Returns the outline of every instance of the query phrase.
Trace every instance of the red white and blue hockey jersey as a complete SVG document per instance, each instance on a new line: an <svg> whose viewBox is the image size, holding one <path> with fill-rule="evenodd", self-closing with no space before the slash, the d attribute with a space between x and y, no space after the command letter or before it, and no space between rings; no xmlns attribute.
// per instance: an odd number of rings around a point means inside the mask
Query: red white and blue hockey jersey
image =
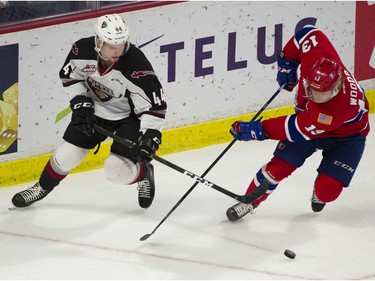
<svg viewBox="0 0 375 281"><path fill-rule="evenodd" d="M262 127L266 136L271 139L282 140L288 140L293 142L302 141L307 141L314 138L335 137L345 137L351 135L358 134L367 135L370 129L368 119L369 104L366 98L363 90L351 74L345 67L335 49L323 32L312 26L307 26L302 29L291 38L284 47L283 51L285 55L285 59L300 63L300 77L297 91L295 99L295 110L296 114L269 119L262 122ZM308 99L303 85L302 78L307 76L313 65L318 59L324 57L335 61L341 65L343 72L344 81L343 86L339 93L330 100L324 103L316 103Z"/></svg>

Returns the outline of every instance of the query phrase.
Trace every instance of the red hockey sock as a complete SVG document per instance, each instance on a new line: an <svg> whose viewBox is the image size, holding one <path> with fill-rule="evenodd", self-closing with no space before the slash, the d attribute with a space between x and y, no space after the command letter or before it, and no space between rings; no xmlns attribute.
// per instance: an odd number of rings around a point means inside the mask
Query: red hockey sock
<svg viewBox="0 0 375 281"><path fill-rule="evenodd" d="M337 199L341 193L343 189L343 185L340 181L336 179L321 173L316 177L314 189L316 194L320 201L325 202L331 202Z"/></svg>
<svg viewBox="0 0 375 281"><path fill-rule="evenodd" d="M271 159L271 160L267 165L266 170L269 176L274 180L278 182L279 182L291 175L296 169L296 167L289 163L275 156Z"/></svg>
<svg viewBox="0 0 375 281"><path fill-rule="evenodd" d="M268 179L270 183L266 192L266 193L252 203L256 207L270 195L276 188L279 182L290 175L290 174L297 168L285 161L279 158L274 156L269 163L262 167L257 173L255 177L250 184L245 194L249 193L253 190L266 178Z"/></svg>
<svg viewBox="0 0 375 281"><path fill-rule="evenodd" d="M272 191L268 190L267 189L266 193L261 196L261 197L254 201L252 203L253 206L256 207L263 201L267 199L267 198L273 190ZM249 186L246 192L246 194L249 193L257 187L254 181L253 179Z"/></svg>

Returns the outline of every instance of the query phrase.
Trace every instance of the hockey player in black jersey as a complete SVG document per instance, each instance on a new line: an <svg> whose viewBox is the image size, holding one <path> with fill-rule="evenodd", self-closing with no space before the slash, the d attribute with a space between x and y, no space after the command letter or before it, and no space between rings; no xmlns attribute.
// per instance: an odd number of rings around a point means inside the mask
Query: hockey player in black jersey
<svg viewBox="0 0 375 281"><path fill-rule="evenodd" d="M26 207L44 198L68 175L70 171L81 163L89 151L107 138L93 129L94 123L124 138L137 143L137 149L129 149L116 142L111 145L110 153L104 163L105 176L109 181L123 185L138 183L138 195L139 205L143 208L148 208L153 200L155 191L153 167L150 161L161 143L161 131L164 121L167 107L162 87L150 63L143 53L129 41L129 30L122 18L117 14L110 14L99 17L95 29L95 36L81 39L74 43L68 56L59 74L64 88L70 99L70 106L72 110L72 118L63 136L63 141L48 161L37 183L31 187L14 195L11 202L17 207Z"/></svg>

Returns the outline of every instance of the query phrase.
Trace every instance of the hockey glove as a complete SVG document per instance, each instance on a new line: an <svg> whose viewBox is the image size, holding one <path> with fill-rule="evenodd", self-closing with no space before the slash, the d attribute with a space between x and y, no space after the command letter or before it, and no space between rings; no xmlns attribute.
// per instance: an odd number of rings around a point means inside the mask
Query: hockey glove
<svg viewBox="0 0 375 281"><path fill-rule="evenodd" d="M233 123L230 132L235 139L242 141L256 140L261 141L265 139L266 138L264 135L260 120L256 120L256 121L245 122L241 121L237 121Z"/></svg>
<svg viewBox="0 0 375 281"><path fill-rule="evenodd" d="M138 155L138 160L144 164L145 164L151 161L153 156L158 149L160 144L161 144L161 138L162 136L160 131L153 129L147 129L145 133L141 133L141 134L138 140L138 148L139 146Z"/></svg>
<svg viewBox="0 0 375 281"><path fill-rule="evenodd" d="M94 104L93 100L89 97L78 95L73 98L70 102L70 106L72 110L72 117L71 124L77 129L89 136L92 136L94 132L93 125L95 122L94 108Z"/></svg>
<svg viewBox="0 0 375 281"><path fill-rule="evenodd" d="M298 81L297 68L298 70L299 63L293 61L282 59L284 58L284 54L285 53L281 52L278 57L277 65L278 63L277 81L281 87L285 82L286 86L283 88L291 92L296 85L297 85Z"/></svg>

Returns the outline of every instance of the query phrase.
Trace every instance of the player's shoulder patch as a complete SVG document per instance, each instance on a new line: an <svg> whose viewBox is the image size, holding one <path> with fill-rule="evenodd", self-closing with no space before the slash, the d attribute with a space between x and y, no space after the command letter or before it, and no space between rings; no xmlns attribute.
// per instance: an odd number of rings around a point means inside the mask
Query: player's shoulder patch
<svg viewBox="0 0 375 281"><path fill-rule="evenodd" d="M132 78L135 79L139 79L141 77L148 75L154 75L154 76L156 75L154 71L142 70L140 71L133 71L131 75Z"/></svg>
<svg viewBox="0 0 375 281"><path fill-rule="evenodd" d="M72 46L71 50L74 55L80 58L87 57L87 56L91 57L95 52L95 48L94 50L95 44L95 37L93 36L87 38L83 38L75 42Z"/></svg>
<svg viewBox="0 0 375 281"><path fill-rule="evenodd" d="M72 49L71 50L73 54L77 56L79 52L79 48L78 48L76 43L75 42L72 46Z"/></svg>
<svg viewBox="0 0 375 281"><path fill-rule="evenodd" d="M327 115L328 114L319 113L318 117L317 122L325 125L330 125L332 124L333 116Z"/></svg>

